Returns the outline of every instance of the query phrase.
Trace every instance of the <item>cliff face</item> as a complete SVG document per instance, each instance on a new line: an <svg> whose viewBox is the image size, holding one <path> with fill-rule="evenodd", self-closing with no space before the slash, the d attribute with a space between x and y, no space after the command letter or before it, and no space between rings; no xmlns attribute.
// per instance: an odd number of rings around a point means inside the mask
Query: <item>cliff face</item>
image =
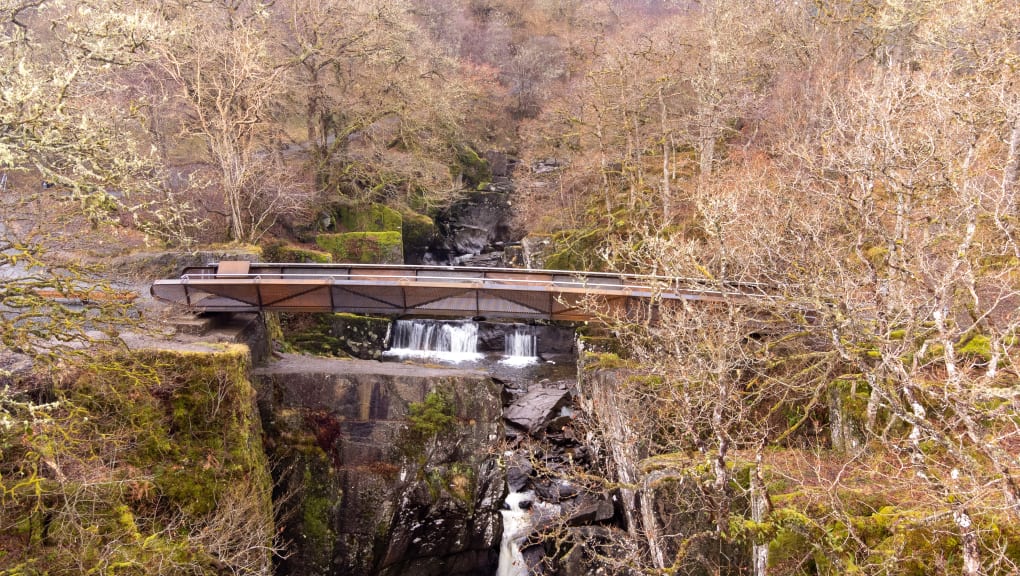
<svg viewBox="0 0 1020 576"><path fill-rule="evenodd" d="M292 542L293 555L281 561L279 569L282 574L417 574L469 574L495 571L500 506L504 487L503 474L495 460L497 442L502 438L500 387L482 372L429 368L371 362L290 356L256 372L261 413L267 429L267 450L277 466L280 487L277 495L286 508L282 534Z"/></svg>
<svg viewBox="0 0 1020 576"><path fill-rule="evenodd" d="M261 428L254 401L254 391L247 378L249 353L245 346L229 345L192 351L121 351L94 355L46 380L37 380L35 394L5 395L0 410L0 486L6 494L0 506L0 568L19 573L217 574L226 571L254 574L270 574L274 532L270 481L261 440Z"/></svg>

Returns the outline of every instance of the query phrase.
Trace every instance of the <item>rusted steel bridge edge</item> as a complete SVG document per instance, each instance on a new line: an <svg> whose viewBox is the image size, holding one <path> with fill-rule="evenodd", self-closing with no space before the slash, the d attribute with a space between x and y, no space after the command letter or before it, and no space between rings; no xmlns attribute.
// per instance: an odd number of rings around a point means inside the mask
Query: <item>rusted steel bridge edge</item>
<svg viewBox="0 0 1020 576"><path fill-rule="evenodd" d="M608 308L625 311L652 300L757 301L774 299L763 284L734 282L715 283L698 279L613 273L459 267L339 264L294 264L223 262L213 265L185 269L180 278L156 281L150 290L155 298L187 307L194 311L339 311L396 315L446 316L477 316L515 318L543 318L557 320L589 320L593 317L582 308L592 299Z"/></svg>

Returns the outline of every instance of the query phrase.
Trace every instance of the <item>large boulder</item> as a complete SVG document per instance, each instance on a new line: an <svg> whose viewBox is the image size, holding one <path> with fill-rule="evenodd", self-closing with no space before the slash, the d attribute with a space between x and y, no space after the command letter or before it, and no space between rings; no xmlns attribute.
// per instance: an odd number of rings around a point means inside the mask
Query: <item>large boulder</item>
<svg viewBox="0 0 1020 576"><path fill-rule="evenodd" d="M447 257L471 254L479 254L497 242L506 242L512 240L511 213L509 197L506 193L494 192L473 192L438 215L436 219L441 239L436 250Z"/></svg>
<svg viewBox="0 0 1020 576"><path fill-rule="evenodd" d="M382 204L374 203L368 204L341 205L334 210L337 230L343 232L401 232L403 223L403 217L401 213Z"/></svg>
<svg viewBox="0 0 1020 576"><path fill-rule="evenodd" d="M403 264L403 243L401 233L397 231L369 232L351 232L323 234L316 235L316 244L325 251L332 255L333 261L343 263L399 264Z"/></svg>
<svg viewBox="0 0 1020 576"><path fill-rule="evenodd" d="M508 406L504 415L504 419L511 424L526 431L531 435L538 438L544 436L545 427L558 415L563 407L568 405L570 401L570 390L554 387L534 387Z"/></svg>

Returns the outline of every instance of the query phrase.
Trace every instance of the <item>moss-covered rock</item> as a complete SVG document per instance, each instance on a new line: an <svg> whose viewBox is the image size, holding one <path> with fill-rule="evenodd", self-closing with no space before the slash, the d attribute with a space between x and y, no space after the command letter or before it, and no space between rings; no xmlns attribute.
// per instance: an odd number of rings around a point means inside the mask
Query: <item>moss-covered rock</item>
<svg viewBox="0 0 1020 576"><path fill-rule="evenodd" d="M275 242L263 247L263 258L268 262L293 263L328 263L332 262L332 255L328 252L311 249L301 246L293 245L280 242Z"/></svg>
<svg viewBox="0 0 1020 576"><path fill-rule="evenodd" d="M573 229L559 232L551 236L545 250L543 268L555 270L573 270L600 271L605 269L605 260L598 255L598 249L608 234L608 230L602 229Z"/></svg>
<svg viewBox="0 0 1020 576"><path fill-rule="evenodd" d="M483 157L471 146L467 144L462 144L457 147L456 164L450 169L454 178L461 177L466 187L478 189L492 181L493 175L488 161Z"/></svg>
<svg viewBox="0 0 1020 576"><path fill-rule="evenodd" d="M330 253L336 262L387 264L403 264L403 245L401 233L397 231L386 232L354 232L331 234L321 234L316 237L316 243L324 250Z"/></svg>
<svg viewBox="0 0 1020 576"><path fill-rule="evenodd" d="M379 359L386 346L386 340L391 322L388 318L367 316L345 313L317 313L315 314L286 314L281 320L281 332L285 342L295 349L314 354L326 356L347 356L364 359Z"/></svg>
<svg viewBox="0 0 1020 576"><path fill-rule="evenodd" d="M275 459L284 463L283 485L295 486L295 497L284 505L288 519L284 535L294 541L294 555L281 561L281 574L490 574L495 572L499 511L506 482L495 457L501 412L500 386L480 373L391 364L382 369L374 362L286 357L280 363L259 369L260 402L267 421L268 443ZM328 559L328 567L322 568L321 559Z"/></svg>
<svg viewBox="0 0 1020 576"><path fill-rule="evenodd" d="M274 534L270 479L261 440L261 429L254 403L254 391L247 378L249 360L246 346L230 346L211 352L150 351L112 352L96 355L59 380L51 391L57 402L32 409L14 419L28 424L22 428L0 427L0 490L4 490L4 525L26 527L1 547L0 566L14 568L13 573L219 574L225 571L269 571Z"/></svg>
<svg viewBox="0 0 1020 576"><path fill-rule="evenodd" d="M403 212L402 234L404 253L408 255L414 254L423 255L436 236L437 230L433 219L425 215L413 212Z"/></svg>
<svg viewBox="0 0 1020 576"><path fill-rule="evenodd" d="M338 230L342 232L400 232L403 224L403 218L400 212L381 204L373 203L368 205L363 204L347 205L341 206L335 211Z"/></svg>
<svg viewBox="0 0 1020 576"><path fill-rule="evenodd" d="M991 341L986 335L980 334L970 334L962 339L957 350L959 354L986 362L990 360L992 355Z"/></svg>

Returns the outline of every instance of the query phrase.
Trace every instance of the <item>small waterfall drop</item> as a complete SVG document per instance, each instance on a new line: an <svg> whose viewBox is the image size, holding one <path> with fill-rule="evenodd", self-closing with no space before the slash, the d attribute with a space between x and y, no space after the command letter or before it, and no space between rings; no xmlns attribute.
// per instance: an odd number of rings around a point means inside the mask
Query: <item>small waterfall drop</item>
<svg viewBox="0 0 1020 576"><path fill-rule="evenodd" d="M502 511L503 530L496 576L529 576L529 569L521 551L521 546L534 528L546 525L560 514L560 506L538 500L532 491L520 492L510 491L505 498Z"/></svg>
<svg viewBox="0 0 1020 576"><path fill-rule="evenodd" d="M393 332L392 347L384 354L401 357L431 358L455 362L480 360L484 355L477 353L478 327L474 322L452 322L432 320L397 320Z"/></svg>
<svg viewBox="0 0 1020 576"><path fill-rule="evenodd" d="M537 353L537 339L534 330L529 326L515 325L512 332L507 332L504 338L504 357L502 362L513 366L523 366L535 363L539 360Z"/></svg>
<svg viewBox="0 0 1020 576"><path fill-rule="evenodd" d="M530 492L510 492L504 502L504 508L501 512L503 523L503 528L498 567L496 576L527 576L529 571L521 552L520 545L527 536L531 528L531 520L529 510L534 495Z"/></svg>

